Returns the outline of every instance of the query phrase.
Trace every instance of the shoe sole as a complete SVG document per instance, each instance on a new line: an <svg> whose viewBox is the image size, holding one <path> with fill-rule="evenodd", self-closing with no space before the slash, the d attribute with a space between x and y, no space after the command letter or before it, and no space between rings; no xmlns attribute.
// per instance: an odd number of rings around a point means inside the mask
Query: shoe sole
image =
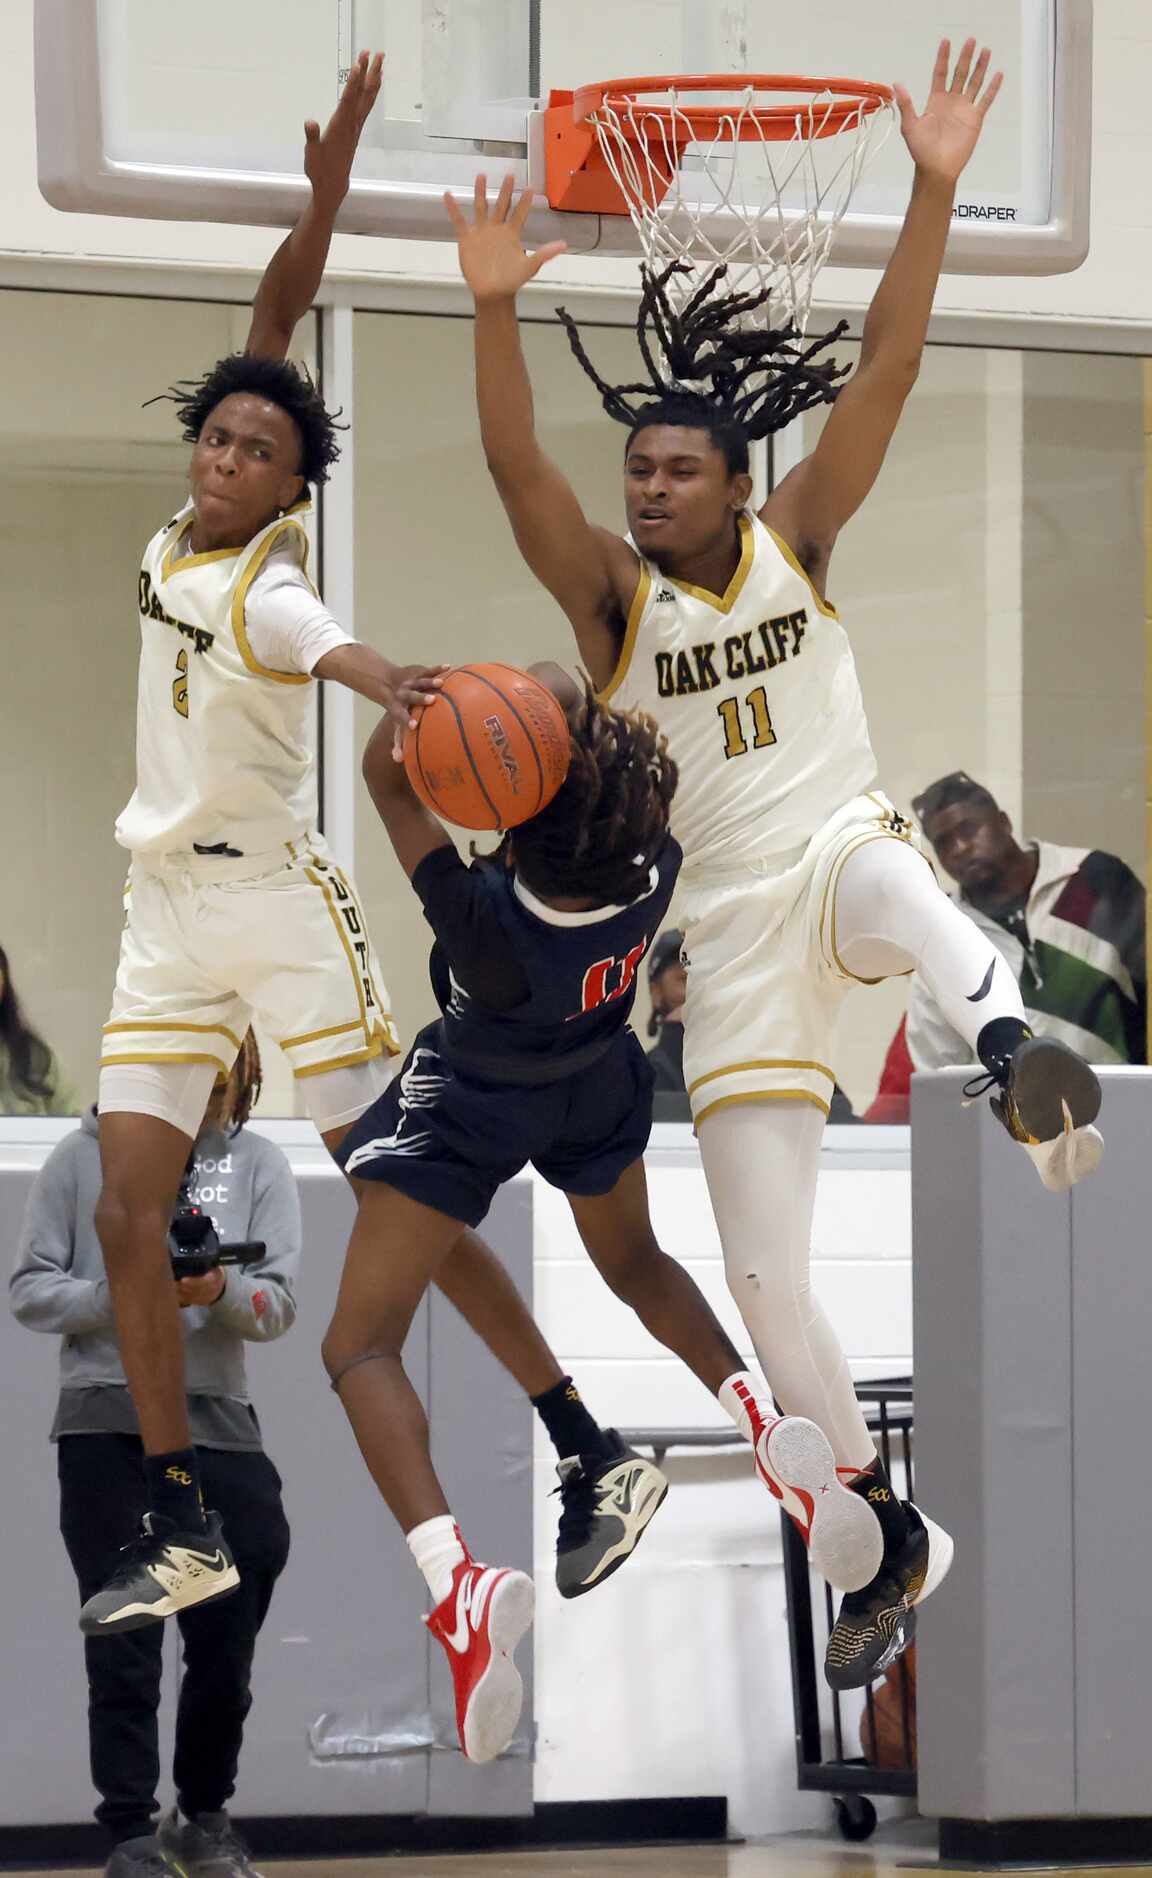
<svg viewBox="0 0 1152 1878"><path fill-rule="evenodd" d="M99 1636L120 1634L147 1627L186 1610L227 1596L240 1587L240 1574L234 1564L208 1588L192 1596L179 1597L170 1595L151 1605L147 1612L137 1609L124 1616L103 1620L87 1619L81 1614L80 1629L85 1636Z"/></svg>
<svg viewBox="0 0 1152 1878"><path fill-rule="evenodd" d="M883 1555L883 1536L875 1514L861 1497L843 1485L838 1476L834 1454L826 1436L815 1423L794 1416L778 1420L761 1439L765 1469L800 1500L805 1518L795 1520L805 1537L811 1565L834 1588L844 1592L859 1590L877 1575Z"/></svg>
<svg viewBox="0 0 1152 1878"><path fill-rule="evenodd" d="M523 1683L512 1654L533 1621L535 1589L532 1579L523 1573L509 1571L492 1592L487 1615L487 1626L491 1652L489 1663L472 1692L465 1713L462 1744L468 1760L482 1764L497 1758L513 1740L523 1705Z"/></svg>
<svg viewBox="0 0 1152 1878"><path fill-rule="evenodd" d="M1093 1069L1069 1048L1051 1037L1026 1040L1013 1055L1011 1093L1022 1125L1037 1143L1054 1141L1066 1132L1065 1104L1074 1128L1086 1127L1095 1121L1101 1106L1101 1086Z"/></svg>
<svg viewBox="0 0 1152 1878"><path fill-rule="evenodd" d="M640 1460L636 1463L643 1472L644 1486L641 1492L646 1496L655 1491L657 1496L650 1502L647 1498L627 1516L615 1508L615 1516L623 1521L625 1528L624 1534L613 1546L608 1548L593 1571L579 1580L566 1585L561 1582L559 1565L556 1576L557 1587L562 1597L571 1600L601 1585L621 1567L633 1553L651 1522L667 1497L669 1481L655 1465Z"/></svg>

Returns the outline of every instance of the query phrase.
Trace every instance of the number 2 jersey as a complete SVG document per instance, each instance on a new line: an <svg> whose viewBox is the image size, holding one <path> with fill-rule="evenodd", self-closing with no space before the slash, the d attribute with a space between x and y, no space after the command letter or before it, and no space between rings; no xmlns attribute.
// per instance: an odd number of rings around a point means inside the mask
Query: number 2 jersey
<svg viewBox="0 0 1152 1878"><path fill-rule="evenodd" d="M137 586L141 642L137 712L137 786L116 825L117 841L135 852L156 855L225 843L247 855L265 853L301 837L316 821L311 665L331 646L348 638L326 612L307 579L308 544L302 519L311 505L305 499L262 530L242 549L195 554L187 551L192 512L190 503L152 539L145 552ZM306 670L278 670L261 662L253 610L277 586L271 613L292 613L285 585L298 587L296 613L316 615Z"/></svg>
<svg viewBox="0 0 1152 1878"><path fill-rule="evenodd" d="M617 669L601 696L616 709L641 708L657 720L679 769L679 784L672 806L671 827L684 852L684 877L799 852L831 815L875 785L876 769L851 647L835 609L820 599L791 551L750 511L739 516L740 562L723 596L677 581L644 559Z"/></svg>

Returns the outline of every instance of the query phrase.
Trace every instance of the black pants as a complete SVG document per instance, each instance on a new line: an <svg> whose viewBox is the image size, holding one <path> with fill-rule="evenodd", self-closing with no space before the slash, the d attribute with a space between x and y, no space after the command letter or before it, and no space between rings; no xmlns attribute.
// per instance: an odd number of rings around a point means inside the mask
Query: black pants
<svg viewBox="0 0 1152 1878"><path fill-rule="evenodd" d="M289 1538L278 1473L265 1453L197 1449L206 1506L219 1512L241 1576L240 1589L225 1598L177 1615L184 1646L173 1769L178 1801L186 1815L221 1810L234 1793L244 1724L252 1702L250 1680L256 1638L268 1611L275 1582L287 1561ZM115 1843L152 1832L160 1773L157 1716L161 1690L164 1625L159 1623L135 1631L86 1640L91 1774L101 1798L95 1814ZM83 1601L100 1589L116 1566L118 1550L134 1537L148 1505L140 1441L127 1434L64 1435L58 1444L62 1532Z"/></svg>

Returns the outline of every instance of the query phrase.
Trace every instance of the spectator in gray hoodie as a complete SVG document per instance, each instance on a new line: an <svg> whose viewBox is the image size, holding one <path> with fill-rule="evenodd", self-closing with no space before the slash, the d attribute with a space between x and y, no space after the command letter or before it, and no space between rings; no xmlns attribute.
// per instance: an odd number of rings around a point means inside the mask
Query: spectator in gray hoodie
<svg viewBox="0 0 1152 1878"><path fill-rule="evenodd" d="M213 1221L221 1242L263 1240L266 1255L250 1268L216 1266L202 1277L175 1279L183 1312L189 1416L206 1499L219 1512L241 1576L233 1595L179 1613L185 1663L177 1719L173 1769L178 1805L156 1831L163 1627L156 1625L87 1640L91 1769L101 1799L95 1813L112 1841L106 1878L148 1878L180 1868L191 1878L253 1878L253 1869L225 1811L235 1787L255 1642L289 1549L279 1476L265 1452L245 1373L245 1343L273 1341L292 1326L301 1246L300 1208L294 1178L282 1151L244 1126L260 1087L260 1058L250 1031L228 1081L215 1092L189 1163L185 1191ZM148 1503L135 1411L122 1369L94 1213L102 1181L95 1111L53 1150L32 1189L10 1292L13 1313L27 1328L60 1336L60 1390L50 1438L57 1444L62 1534L85 1601L131 1553Z"/></svg>

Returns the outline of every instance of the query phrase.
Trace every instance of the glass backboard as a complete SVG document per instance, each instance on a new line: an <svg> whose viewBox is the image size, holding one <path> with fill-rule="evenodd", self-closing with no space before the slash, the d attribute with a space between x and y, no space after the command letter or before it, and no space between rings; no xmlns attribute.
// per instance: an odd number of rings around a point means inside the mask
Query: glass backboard
<svg viewBox="0 0 1152 1878"><path fill-rule="evenodd" d="M1091 0L888 0L869 8L854 0L632 0L319 0L201 0L191 12L142 0L36 0L39 176L47 201L64 210L278 225L292 221L303 200L301 121L329 112L354 51L366 46L387 53L383 96L367 129L340 227L349 231L443 240L442 190L468 188L479 166L542 186L542 110L551 89L637 73L771 71L903 81L922 96L939 36L985 38L1006 74L1004 89L961 189L947 264L952 270L1001 273L1058 272L1077 266L1087 251L1091 124ZM910 164L899 137L893 135L864 179L832 250L836 264L873 264L887 252L907 196ZM529 229L538 242L559 235L576 251L636 252L628 217L560 215L544 206Z"/></svg>

